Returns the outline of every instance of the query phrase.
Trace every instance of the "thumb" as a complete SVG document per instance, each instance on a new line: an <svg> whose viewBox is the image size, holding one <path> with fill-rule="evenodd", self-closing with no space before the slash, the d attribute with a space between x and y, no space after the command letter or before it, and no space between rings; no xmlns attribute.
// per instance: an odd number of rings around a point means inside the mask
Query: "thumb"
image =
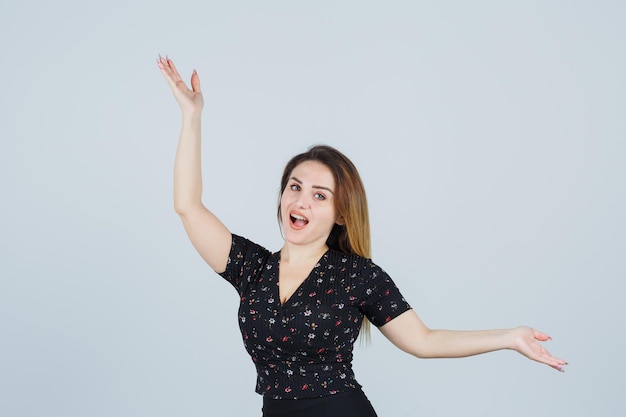
<svg viewBox="0 0 626 417"><path fill-rule="evenodd" d="M534 338L540 341L550 341L551 339L552 338L548 335L542 332L535 330L533 330L533 334Z"/></svg>
<svg viewBox="0 0 626 417"><path fill-rule="evenodd" d="M201 93L200 82L198 74L196 70L194 68L191 78L191 86L193 91L197 93Z"/></svg>

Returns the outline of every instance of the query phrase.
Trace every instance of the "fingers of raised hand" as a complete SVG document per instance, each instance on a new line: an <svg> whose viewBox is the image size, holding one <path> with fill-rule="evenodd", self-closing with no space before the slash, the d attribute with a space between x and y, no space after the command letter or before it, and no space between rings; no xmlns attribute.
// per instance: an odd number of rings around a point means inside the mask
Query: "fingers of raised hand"
<svg viewBox="0 0 626 417"><path fill-rule="evenodd" d="M157 64L159 68L172 88L180 88L185 85L177 70L172 60L167 57L162 57L160 54L157 60Z"/></svg>
<svg viewBox="0 0 626 417"><path fill-rule="evenodd" d="M201 92L200 83L199 77L196 70L194 70L192 75L191 78L191 82L192 90L197 93Z"/></svg>

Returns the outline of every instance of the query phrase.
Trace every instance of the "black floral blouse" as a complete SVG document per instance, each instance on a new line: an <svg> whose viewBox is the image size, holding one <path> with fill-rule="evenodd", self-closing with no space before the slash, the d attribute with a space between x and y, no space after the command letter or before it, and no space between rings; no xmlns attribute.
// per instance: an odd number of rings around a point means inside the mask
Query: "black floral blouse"
<svg viewBox="0 0 626 417"><path fill-rule="evenodd" d="M233 234L232 245L226 270L221 275L235 287L240 295L239 324L245 347L257 368L256 392L277 399L294 399L330 395L360 387L355 379L351 363L354 342L357 338L364 315L377 327L385 324L410 308L389 276L369 259L329 250L322 256L308 277L283 305L280 301L278 283L280 252L273 253L242 237Z"/></svg>

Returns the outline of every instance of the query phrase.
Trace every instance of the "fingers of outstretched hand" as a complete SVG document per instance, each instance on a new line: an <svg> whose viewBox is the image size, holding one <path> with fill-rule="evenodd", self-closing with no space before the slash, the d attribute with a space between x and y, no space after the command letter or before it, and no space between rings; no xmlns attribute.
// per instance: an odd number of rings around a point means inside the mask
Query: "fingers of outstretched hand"
<svg viewBox="0 0 626 417"><path fill-rule="evenodd" d="M556 358L549 356L551 357L547 358L543 361L542 362L557 370L561 372L565 372L565 366L569 364L565 361L561 359Z"/></svg>
<svg viewBox="0 0 626 417"><path fill-rule="evenodd" d="M538 343L536 341L537 346L534 350L534 356L530 358L540 362L546 364L559 371L564 372L564 367L568 364L565 360L558 358L553 357L550 352Z"/></svg>
<svg viewBox="0 0 626 417"><path fill-rule="evenodd" d="M547 350L542 348L540 355L535 359L539 362L544 363L549 366L550 366L558 371L564 372L563 367L568 364L562 359L556 358L551 355Z"/></svg>
<svg viewBox="0 0 626 417"><path fill-rule="evenodd" d="M548 335L544 333L533 329L533 337L538 340L543 341L548 341L553 339Z"/></svg>
<svg viewBox="0 0 626 417"><path fill-rule="evenodd" d="M557 370L563 372L567 362L561 359L553 357L543 345L543 342L551 341L552 339L549 335L534 329L524 326L517 328L517 345L516 350L528 358L548 365Z"/></svg>

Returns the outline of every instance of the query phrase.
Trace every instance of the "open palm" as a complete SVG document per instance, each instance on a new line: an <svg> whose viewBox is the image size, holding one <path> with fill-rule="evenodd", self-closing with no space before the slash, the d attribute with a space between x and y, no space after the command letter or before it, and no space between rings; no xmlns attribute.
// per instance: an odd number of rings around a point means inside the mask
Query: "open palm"
<svg viewBox="0 0 626 417"><path fill-rule="evenodd" d="M518 352L530 359L546 364L560 371L564 371L564 366L568 364L563 360L552 356L539 342L544 342L552 339L546 334L528 327L520 327L516 329L515 348Z"/></svg>
<svg viewBox="0 0 626 417"><path fill-rule="evenodd" d="M157 64L172 90L173 94L177 101L183 113L200 113L203 107L204 102L201 90L199 77L196 71L193 72L191 78L191 89L185 84L171 59L158 56Z"/></svg>

